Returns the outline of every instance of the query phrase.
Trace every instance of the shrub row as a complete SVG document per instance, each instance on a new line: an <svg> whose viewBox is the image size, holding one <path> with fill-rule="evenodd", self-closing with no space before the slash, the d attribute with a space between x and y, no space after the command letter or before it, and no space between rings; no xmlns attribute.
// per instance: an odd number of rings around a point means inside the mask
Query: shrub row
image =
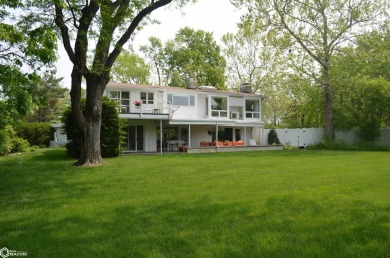
<svg viewBox="0 0 390 258"><path fill-rule="evenodd" d="M349 144L341 140L337 140L331 141L322 140L319 144L307 146L307 149L320 150L339 150L360 151L389 151L390 147L388 146L382 146L367 142L362 142L354 144Z"/></svg>
<svg viewBox="0 0 390 258"><path fill-rule="evenodd" d="M27 140L31 146L44 146L48 147L50 144L50 140L54 139L53 138L54 133L55 129L52 127L50 123L23 123L21 124L20 124L15 128L17 136L19 137Z"/></svg>

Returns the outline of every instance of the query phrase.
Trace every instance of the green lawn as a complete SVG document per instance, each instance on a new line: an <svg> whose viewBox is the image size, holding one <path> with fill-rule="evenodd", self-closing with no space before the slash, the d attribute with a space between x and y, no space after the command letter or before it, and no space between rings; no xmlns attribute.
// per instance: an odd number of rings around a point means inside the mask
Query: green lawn
<svg viewBox="0 0 390 258"><path fill-rule="evenodd" d="M66 159L64 149L45 149L10 157L0 157L0 248L5 247L11 250L28 251L28 257L239 257L390 257L390 152L358 152L312 151L307 150L203 154L132 155L106 160L106 166L83 168L72 167L72 161Z"/></svg>

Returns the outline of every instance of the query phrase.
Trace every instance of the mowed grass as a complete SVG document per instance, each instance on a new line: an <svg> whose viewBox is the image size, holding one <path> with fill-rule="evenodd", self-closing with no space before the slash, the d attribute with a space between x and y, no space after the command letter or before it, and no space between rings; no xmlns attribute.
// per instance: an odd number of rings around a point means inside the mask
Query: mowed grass
<svg viewBox="0 0 390 258"><path fill-rule="evenodd" d="M306 150L234 153L198 154L137 155L106 159L106 164L100 167L78 168L71 165L73 161L66 159L64 149L44 149L36 152L0 158L0 248L5 247L11 250L28 251L28 257L308 257L390 257L390 152L357 152L311 151Z"/></svg>

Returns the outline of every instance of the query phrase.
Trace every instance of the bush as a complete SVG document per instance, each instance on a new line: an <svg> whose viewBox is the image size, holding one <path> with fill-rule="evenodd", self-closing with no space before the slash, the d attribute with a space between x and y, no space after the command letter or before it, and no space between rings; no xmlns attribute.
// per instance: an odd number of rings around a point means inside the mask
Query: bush
<svg viewBox="0 0 390 258"><path fill-rule="evenodd" d="M29 147L29 143L26 140L19 137L16 137L16 134L12 127L13 126L8 125L2 130L0 130L0 156L3 156L10 153L27 151Z"/></svg>
<svg viewBox="0 0 390 258"><path fill-rule="evenodd" d="M271 129L268 135L268 144L271 145L276 144L280 144L280 142L278 138L278 136L275 130L276 129Z"/></svg>
<svg viewBox="0 0 390 258"><path fill-rule="evenodd" d="M2 129L4 130L0 130L0 156L3 156L11 152L12 148L12 144L10 135L9 134L6 129Z"/></svg>
<svg viewBox="0 0 390 258"><path fill-rule="evenodd" d="M53 137L55 129L52 127L50 123L22 123L16 127L16 132L17 136L27 140L28 141L30 145L45 146L47 146L46 147L50 145L50 140L54 138Z"/></svg>
<svg viewBox="0 0 390 258"><path fill-rule="evenodd" d="M12 140L12 148L11 152L25 152L29 150L29 147L30 145L28 141L24 139L17 137L13 139Z"/></svg>
<svg viewBox="0 0 390 258"><path fill-rule="evenodd" d="M388 146L380 146L372 143L362 142L355 144L348 144L345 142L341 140L337 140L331 141L322 140L319 144L315 145L311 145L307 146L307 149L318 150L333 150L354 151L389 151L390 147Z"/></svg>
<svg viewBox="0 0 390 258"><path fill-rule="evenodd" d="M102 103L102 114L101 135L100 139L101 143L101 154L103 158L108 157L112 157L119 156L120 152L121 130L121 122L119 118L118 112L118 108L117 103L105 97ZM67 136L68 142L66 146L68 156L75 158L79 158L80 154L80 135L79 131L76 127L71 114L71 108L69 107L64 113L62 121L64 124L64 131ZM83 100L82 107L85 108L85 100Z"/></svg>
<svg viewBox="0 0 390 258"><path fill-rule="evenodd" d="M368 142L373 142L379 138L380 136L380 127L378 123L372 123L368 122L367 124L361 126L360 130L359 131L359 136L361 140Z"/></svg>

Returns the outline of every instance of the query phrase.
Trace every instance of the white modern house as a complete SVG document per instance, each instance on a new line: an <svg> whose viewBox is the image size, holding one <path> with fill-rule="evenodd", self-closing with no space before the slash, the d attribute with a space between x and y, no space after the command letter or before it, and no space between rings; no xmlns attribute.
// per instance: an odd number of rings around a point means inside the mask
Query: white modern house
<svg viewBox="0 0 390 258"><path fill-rule="evenodd" d="M126 119L128 124L126 142L123 150L130 152L152 152L177 151L181 146L185 146L189 149L211 146L221 147L226 146L236 146L259 145L262 141L260 132L265 128L262 119L262 102L265 96L251 93L249 85L242 85L240 92L221 91L211 86L195 86L191 84L186 88L130 84L109 82L103 95L120 102L120 118Z"/></svg>

